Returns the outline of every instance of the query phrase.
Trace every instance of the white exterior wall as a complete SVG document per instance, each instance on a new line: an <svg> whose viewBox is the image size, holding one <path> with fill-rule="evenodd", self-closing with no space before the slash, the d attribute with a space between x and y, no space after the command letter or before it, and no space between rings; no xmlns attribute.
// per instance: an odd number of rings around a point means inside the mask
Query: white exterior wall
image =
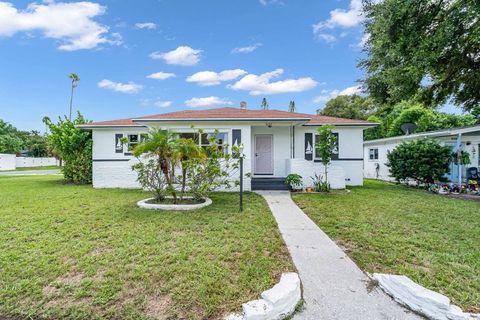
<svg viewBox="0 0 480 320"><path fill-rule="evenodd" d="M125 138L129 134L138 134L148 132L148 129L143 127L128 128L93 129L93 148L92 152L93 162L93 188L141 188L137 181L137 174L131 168L138 160L133 156L125 154L128 146L124 146L124 153L115 153L115 134L123 134ZM169 129L180 132L192 132L202 128L206 132L212 132L217 129L228 134L228 144L232 146L232 129L238 129L242 130L241 137L244 148L244 190L250 191L250 178L245 177L246 174L251 172L251 137L249 125L233 123L228 127L223 124L218 122L195 124L195 129L191 129L192 123L178 123L162 124L162 128ZM232 172L232 181L239 179L239 172ZM234 191L236 188L228 189Z"/></svg>
<svg viewBox="0 0 480 320"><path fill-rule="evenodd" d="M379 179L387 181L393 181L394 179L390 177L390 173L389 169L386 165L387 161L387 156L388 152L394 150L400 142L396 141L397 142L380 143L372 145L365 145L364 150L364 178ZM378 148L378 160L369 160L369 149L373 148ZM377 173L377 163L379 168Z"/></svg>
<svg viewBox="0 0 480 320"><path fill-rule="evenodd" d="M16 168L16 162L15 164L16 155L14 154L1 154L0 152L0 171L9 170L15 170Z"/></svg>
<svg viewBox="0 0 480 320"><path fill-rule="evenodd" d="M53 157L17 157L16 160L16 167L33 167L52 166L56 166L60 165L59 160Z"/></svg>
<svg viewBox="0 0 480 320"><path fill-rule="evenodd" d="M346 185L355 186L363 185L363 127L335 127L333 130L334 133L338 133L339 155L339 160L332 160L331 166L337 168L342 168L344 172ZM304 126L300 127L295 127L295 159L304 159L305 150L305 133L312 133L314 136L318 127L314 126ZM314 173L322 173L323 167L319 162L312 161L314 170L309 173L305 172L305 177L310 177L314 175ZM292 171L291 173L297 173Z"/></svg>
<svg viewBox="0 0 480 320"><path fill-rule="evenodd" d="M286 160L290 158L290 145L291 147L290 139L290 127L286 126L278 127L274 127L270 128L266 126L261 127L252 127L251 132L251 138L252 154L254 154L255 144L255 135L260 134L273 134L273 175L267 175L264 177L286 177L288 174L286 170ZM255 165L254 161L255 157L254 156L251 165L251 171L255 173L254 169ZM255 175L260 177L262 175Z"/></svg>

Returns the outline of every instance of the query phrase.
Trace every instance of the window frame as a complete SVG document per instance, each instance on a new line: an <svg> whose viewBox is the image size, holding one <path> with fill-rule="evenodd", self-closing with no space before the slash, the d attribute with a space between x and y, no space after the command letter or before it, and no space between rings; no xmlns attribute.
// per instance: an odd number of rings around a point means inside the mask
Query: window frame
<svg viewBox="0 0 480 320"><path fill-rule="evenodd" d="M340 159L339 149L340 147L339 142L340 136L338 132L333 132L337 139L336 144L336 153L335 151L332 155L331 161L336 161ZM320 135L316 132L314 132L313 135L313 159L314 161L318 161L322 159L321 158L317 156L317 150L316 146L317 142L317 137Z"/></svg>
<svg viewBox="0 0 480 320"><path fill-rule="evenodd" d="M209 143L203 143L202 139L204 134L208 135L215 134L215 129L209 129L207 130L202 130L204 131L200 134L196 132L189 130L178 130L174 131L177 135L184 134L193 134L198 136L193 140L200 146L198 147L203 148L209 146ZM221 146L225 155L228 151L230 146L229 141L231 134L231 130L225 130L227 129L222 130L218 129L218 135L224 135L224 138L222 144L218 144L220 148Z"/></svg>
<svg viewBox="0 0 480 320"><path fill-rule="evenodd" d="M379 160L379 149L378 147L376 148L369 148L369 161L375 161ZM373 150L373 154L372 152Z"/></svg>

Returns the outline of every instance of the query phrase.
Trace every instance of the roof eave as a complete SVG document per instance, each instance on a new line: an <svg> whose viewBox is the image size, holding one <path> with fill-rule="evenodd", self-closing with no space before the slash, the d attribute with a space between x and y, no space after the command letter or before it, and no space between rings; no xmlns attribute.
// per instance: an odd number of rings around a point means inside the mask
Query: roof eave
<svg viewBox="0 0 480 320"><path fill-rule="evenodd" d="M203 121L257 121L273 121L271 122L278 121L293 121L297 122L308 121L311 119L309 118L259 118L261 119L255 118L171 118L169 119L132 119L132 121L140 123L145 122L170 122Z"/></svg>

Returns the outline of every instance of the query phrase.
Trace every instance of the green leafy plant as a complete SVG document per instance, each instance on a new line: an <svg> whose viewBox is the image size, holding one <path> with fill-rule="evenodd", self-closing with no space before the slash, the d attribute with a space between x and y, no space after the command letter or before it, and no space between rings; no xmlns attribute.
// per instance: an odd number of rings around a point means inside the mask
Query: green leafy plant
<svg viewBox="0 0 480 320"><path fill-rule="evenodd" d="M466 165L471 164L470 156L469 153L463 150L459 151L461 152L454 152L451 154L452 160L456 165Z"/></svg>
<svg viewBox="0 0 480 320"><path fill-rule="evenodd" d="M311 178L313 182L313 188L315 192L330 192L330 185L327 181L323 179L322 175L315 173Z"/></svg>
<svg viewBox="0 0 480 320"><path fill-rule="evenodd" d="M48 127L50 131L47 138L52 147L52 152L64 160L64 164L61 170L66 180L73 183L80 184L88 184L92 182L92 139L91 132L77 127L77 125L89 123L78 111L77 118L72 121L66 117L63 119L59 117L58 121L55 125L47 116L42 120Z"/></svg>
<svg viewBox="0 0 480 320"><path fill-rule="evenodd" d="M327 193L330 189L328 181L328 167L331 161L333 153L337 147L337 137L333 134L332 129L335 128L331 125L324 125L318 128L319 141L314 145L320 157L320 161L324 166L324 170L325 182L328 186L325 190Z"/></svg>
<svg viewBox="0 0 480 320"><path fill-rule="evenodd" d="M239 163L238 158L232 157L232 154L239 154L239 150L237 146L232 147L232 153L225 152L225 149L218 145L217 141L218 129L208 137L208 146L202 149L204 156L187 161L187 180L188 190L196 200L204 199L211 192L221 187L228 189L240 182L236 180L232 184L231 178L233 174L239 167ZM203 134L203 130L199 130L199 135Z"/></svg>
<svg viewBox="0 0 480 320"><path fill-rule="evenodd" d="M225 152L226 145L220 146L217 142L218 131L208 135L208 145L200 147L197 142L191 139L179 138L177 133L161 129L154 129L147 136L144 141L134 148L133 153L140 161L132 167L138 174L138 180L144 189L150 190L154 193L156 201L164 201L167 195L172 196L174 205L184 201L184 196L189 194L197 201L202 201L214 190L222 186L226 188L231 187L232 170L238 169L238 159L234 159L230 153ZM197 133L200 137L204 132L200 129ZM180 174L176 175L176 168L180 168ZM232 151L238 153L238 148L234 147Z"/></svg>
<svg viewBox="0 0 480 320"><path fill-rule="evenodd" d="M428 185L442 179L441 178L448 173L451 160L451 149L447 146L443 146L431 139L419 139L421 140L405 141L387 154L388 161L386 164L390 169L390 175L395 178L398 182L406 182L410 179L420 183Z"/></svg>
<svg viewBox="0 0 480 320"><path fill-rule="evenodd" d="M290 185L293 190L301 190L303 185L303 177L297 174L289 174L285 179L285 183L286 185Z"/></svg>

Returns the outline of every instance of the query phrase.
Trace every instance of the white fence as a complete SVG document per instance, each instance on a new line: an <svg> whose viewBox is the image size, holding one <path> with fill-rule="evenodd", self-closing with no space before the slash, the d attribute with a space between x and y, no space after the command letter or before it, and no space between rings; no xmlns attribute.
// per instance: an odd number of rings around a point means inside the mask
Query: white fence
<svg viewBox="0 0 480 320"><path fill-rule="evenodd" d="M16 156L13 154L0 154L0 171L7 170L15 170L16 168Z"/></svg>
<svg viewBox="0 0 480 320"><path fill-rule="evenodd" d="M60 161L53 157L42 157L38 158L30 157L16 157L15 164L16 162L16 167L31 167L52 166L58 166Z"/></svg>
<svg viewBox="0 0 480 320"><path fill-rule="evenodd" d="M17 157L13 154L0 154L0 171L10 170L14 170L20 167L32 167L55 166L60 166L59 160L53 157L41 157L37 158L31 157Z"/></svg>

